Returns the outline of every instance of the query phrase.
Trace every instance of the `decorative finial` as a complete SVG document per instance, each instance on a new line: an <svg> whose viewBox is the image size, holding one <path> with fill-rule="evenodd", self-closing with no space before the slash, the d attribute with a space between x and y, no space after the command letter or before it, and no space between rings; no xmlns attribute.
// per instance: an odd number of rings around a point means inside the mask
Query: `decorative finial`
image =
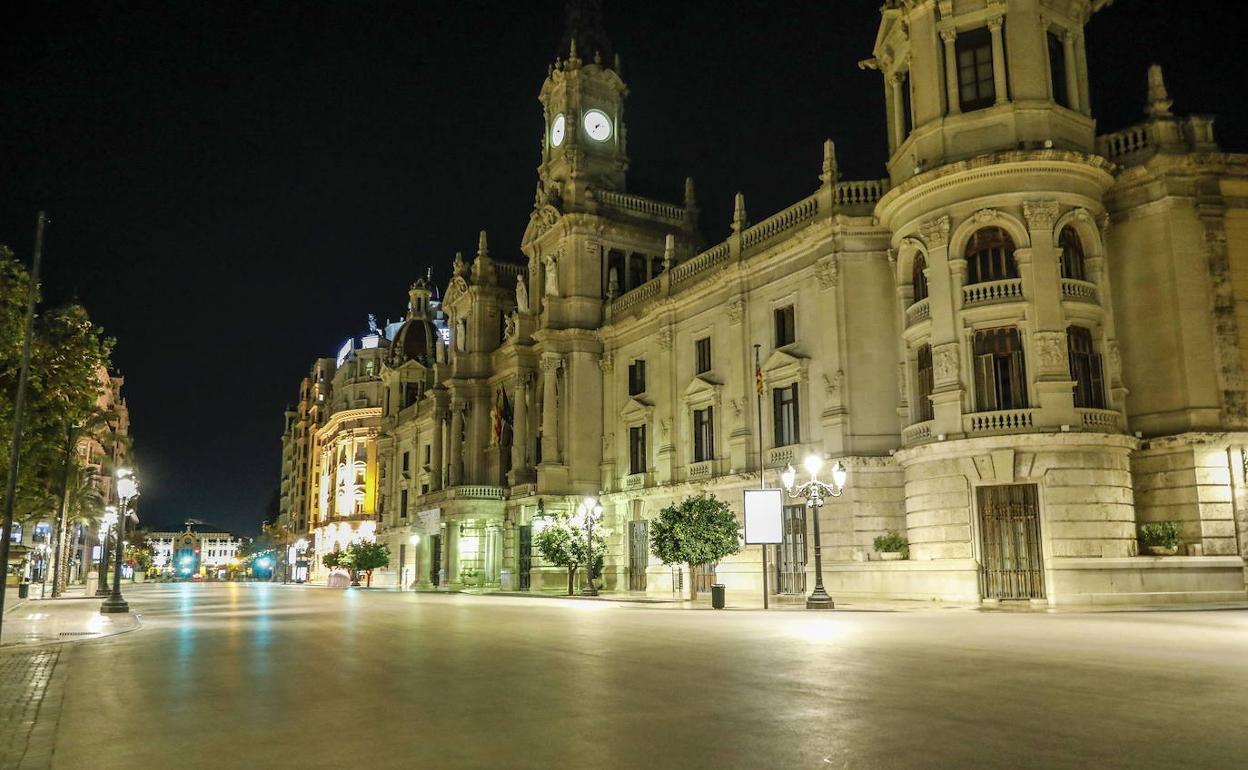
<svg viewBox="0 0 1248 770"><path fill-rule="evenodd" d="M745 205L745 201L743 193L739 192L735 194L734 203L734 210L731 228L734 233L739 233L748 226Z"/></svg>
<svg viewBox="0 0 1248 770"><path fill-rule="evenodd" d="M684 189L684 204L686 209L691 209L696 207L696 198L694 181L692 177L686 177Z"/></svg>
<svg viewBox="0 0 1248 770"><path fill-rule="evenodd" d="M478 253L478 257L488 257L489 254L488 249L487 234L486 230L482 230L479 232Z"/></svg>
<svg viewBox="0 0 1248 770"><path fill-rule="evenodd" d="M1170 98L1164 80L1162 67L1158 64L1152 64L1148 70L1148 105L1146 109L1147 116L1155 118L1168 117L1172 115L1171 109L1173 102Z"/></svg>
<svg viewBox="0 0 1248 770"><path fill-rule="evenodd" d="M821 182L825 185L834 184L837 180L838 172L834 141L829 138L825 140L823 147L823 157L822 170L820 176Z"/></svg>
<svg viewBox="0 0 1248 770"><path fill-rule="evenodd" d="M570 42L568 62L571 67L575 68L579 62L579 59L577 53L576 40L574 36Z"/></svg>
<svg viewBox="0 0 1248 770"><path fill-rule="evenodd" d="M669 233L665 237L663 260L663 266L664 272L669 271L674 263L675 251L674 235Z"/></svg>
<svg viewBox="0 0 1248 770"><path fill-rule="evenodd" d="M453 261L453 274L457 277L462 277L466 269L466 265L463 258L462 252L457 251Z"/></svg>

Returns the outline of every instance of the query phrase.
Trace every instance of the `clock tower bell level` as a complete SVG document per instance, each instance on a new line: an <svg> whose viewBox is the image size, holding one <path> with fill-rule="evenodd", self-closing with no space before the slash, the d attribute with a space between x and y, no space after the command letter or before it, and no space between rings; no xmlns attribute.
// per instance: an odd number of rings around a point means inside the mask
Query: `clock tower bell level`
<svg viewBox="0 0 1248 770"><path fill-rule="evenodd" d="M587 190L593 188L623 192L628 164L623 109L627 88L619 73L620 65L601 26L597 2L583 0L568 6L567 30L559 55L550 68L539 95L543 107L544 127L541 164L539 168L539 195L566 213L589 209Z"/></svg>

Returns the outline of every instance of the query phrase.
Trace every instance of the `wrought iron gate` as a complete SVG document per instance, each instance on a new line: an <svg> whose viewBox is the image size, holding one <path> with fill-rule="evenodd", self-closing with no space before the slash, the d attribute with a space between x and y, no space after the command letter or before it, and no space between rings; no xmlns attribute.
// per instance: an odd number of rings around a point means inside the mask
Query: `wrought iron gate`
<svg viewBox="0 0 1248 770"><path fill-rule="evenodd" d="M1042 599L1045 595L1036 485L981 486L978 490L979 517L982 546L981 590L983 598L1006 599Z"/></svg>
<svg viewBox="0 0 1248 770"><path fill-rule="evenodd" d="M646 520L637 520L628 522L629 536L629 554L628 569L629 591L645 591L647 586L647 568L649 561L648 529Z"/></svg>
<svg viewBox="0 0 1248 770"><path fill-rule="evenodd" d="M780 594L791 594L800 595L806 593L806 575L805 570L807 561L806 528L806 509L804 505L784 506L782 522L782 542L776 546L776 592Z"/></svg>
<svg viewBox="0 0 1248 770"><path fill-rule="evenodd" d="M519 590L526 591L531 589L532 551L532 525L519 525L518 530L518 582Z"/></svg>

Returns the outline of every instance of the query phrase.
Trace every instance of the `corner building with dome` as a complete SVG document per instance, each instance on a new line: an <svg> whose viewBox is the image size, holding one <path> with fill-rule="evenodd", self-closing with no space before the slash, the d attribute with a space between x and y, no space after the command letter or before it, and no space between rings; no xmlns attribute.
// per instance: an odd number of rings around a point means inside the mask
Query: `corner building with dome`
<svg viewBox="0 0 1248 770"><path fill-rule="evenodd" d="M846 492L819 510L825 584L833 597L1083 605L1244 600L1248 525L1248 393L1248 157L1219 150L1210 117L1175 115L1160 67L1141 74L1141 122L1121 132L1097 135L1089 93L1083 27L1112 0L885 0L871 55L859 65L879 72L887 108L887 179L842 180L832 140L812 150L812 194L777 213L755 221L738 194L728 237L705 247L693 182L675 204L627 191L626 82L591 2L574 6L563 46L539 92L546 129L533 209L516 258L494 254L484 232L470 261L458 256L434 317L427 283L412 286L407 319L379 330L375 368L321 381L328 394L316 403L318 361L288 419L283 470L283 532L330 549L343 530L389 542L393 567L376 579L414 588L561 592L567 573L543 563L532 543L548 514L573 510L583 495L600 497L609 544L602 589L659 596L724 582L731 597L759 598L763 575L759 545L688 575L649 556L648 524L663 507L702 491L713 492L741 514L743 492L814 452L848 468ZM813 512L795 499L784 511L784 543L768 547L770 592L799 599L814 585ZM1175 555L1151 555L1139 544L1142 525L1175 521L1182 541ZM881 561L871 543L892 530L909 540L907 559ZM327 486L359 478L363 486L340 494Z"/></svg>

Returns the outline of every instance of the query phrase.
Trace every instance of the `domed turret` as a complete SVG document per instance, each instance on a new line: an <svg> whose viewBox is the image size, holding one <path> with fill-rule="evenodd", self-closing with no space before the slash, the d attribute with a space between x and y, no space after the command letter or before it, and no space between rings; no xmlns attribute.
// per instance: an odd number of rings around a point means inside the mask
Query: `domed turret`
<svg viewBox="0 0 1248 770"><path fill-rule="evenodd" d="M392 359L395 366L410 360L414 360L426 366L431 366L436 359L436 351L439 338L437 330L430 316L430 292L429 285L425 279L417 279L409 289L409 304L407 317L394 337Z"/></svg>

